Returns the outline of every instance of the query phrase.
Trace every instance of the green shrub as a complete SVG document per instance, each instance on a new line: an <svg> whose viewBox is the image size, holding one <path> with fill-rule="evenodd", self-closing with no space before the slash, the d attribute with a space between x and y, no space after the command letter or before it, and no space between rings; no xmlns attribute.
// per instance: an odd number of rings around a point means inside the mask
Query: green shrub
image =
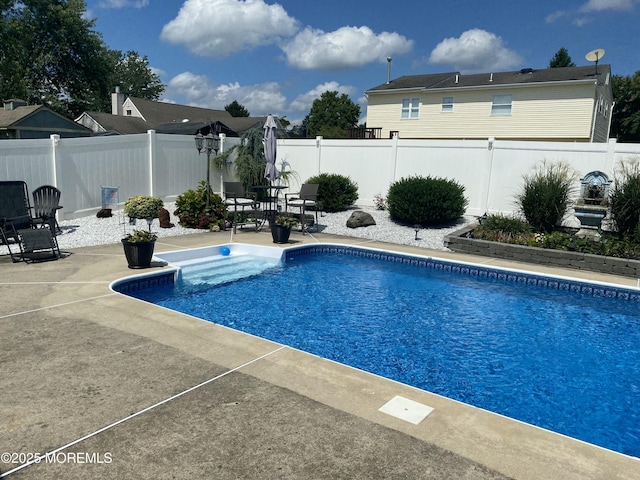
<svg viewBox="0 0 640 480"><path fill-rule="evenodd" d="M531 227L526 221L516 217L510 217L502 215L492 214L487 217L473 232L473 238L509 243L526 244L535 244L535 239Z"/></svg>
<svg viewBox="0 0 640 480"><path fill-rule="evenodd" d="M313 184L318 184L318 202L324 211L329 212L335 212L347 209L350 206L358 199L358 186L348 177L337 174L330 174L324 173L310 178L304 183Z"/></svg>
<svg viewBox="0 0 640 480"><path fill-rule="evenodd" d="M521 212L535 231L540 232L551 232L562 220L571 206L571 196L573 192L573 184L575 180L575 173L571 172L567 164L562 163L548 164L544 162L540 167L536 168L533 174L524 176L524 184L522 193L515 198Z"/></svg>
<svg viewBox="0 0 640 480"><path fill-rule="evenodd" d="M158 212L164 205L162 199L154 196L134 196L127 199L124 206L124 212L129 218L144 219L149 219L158 218Z"/></svg>
<svg viewBox="0 0 640 480"><path fill-rule="evenodd" d="M463 215L468 204L468 200L464 196L465 187L452 180L417 176L399 180L391 185L387 197L387 206L391 219L400 223L413 224L424 226L438 225L447 223L457 219Z"/></svg>
<svg viewBox="0 0 640 480"><path fill-rule="evenodd" d="M636 159L628 164L622 164L619 175L616 176L613 188L611 190L609 199L611 207L611 215L616 227L618 233L623 236L636 236L640 231L640 164Z"/></svg>
<svg viewBox="0 0 640 480"><path fill-rule="evenodd" d="M188 228L210 229L215 225L223 227L224 223L228 216L226 206L220 196L214 193L210 194L209 216L207 215L206 206L206 184L203 180L199 187L195 190L190 189L177 197L175 215L179 217L182 226Z"/></svg>

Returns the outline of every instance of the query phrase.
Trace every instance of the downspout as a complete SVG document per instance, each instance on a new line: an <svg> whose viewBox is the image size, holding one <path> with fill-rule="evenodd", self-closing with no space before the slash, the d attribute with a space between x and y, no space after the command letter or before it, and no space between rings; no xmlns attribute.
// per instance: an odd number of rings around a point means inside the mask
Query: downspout
<svg viewBox="0 0 640 480"><path fill-rule="evenodd" d="M610 131L612 122L613 112L615 104L615 102L612 102L612 104L610 110L608 126L607 131L607 139L608 139L610 135Z"/></svg>
<svg viewBox="0 0 640 480"><path fill-rule="evenodd" d="M593 143L595 132L596 118L597 120L598 99L599 95L598 94L598 86L597 81L595 82L596 88L594 99L594 105L592 123L591 131L590 136L590 143Z"/></svg>

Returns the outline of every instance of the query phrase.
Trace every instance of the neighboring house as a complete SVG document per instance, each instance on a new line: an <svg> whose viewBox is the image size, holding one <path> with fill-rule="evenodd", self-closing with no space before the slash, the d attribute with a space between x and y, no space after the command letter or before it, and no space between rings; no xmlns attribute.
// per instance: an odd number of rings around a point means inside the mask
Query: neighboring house
<svg viewBox="0 0 640 480"><path fill-rule="evenodd" d="M490 138L513 140L598 142L608 142L613 102L610 65L570 67L463 75L458 72L400 77L366 91L368 100L367 127L381 128L381 138L390 138L395 132L401 138L440 139L485 139Z"/></svg>
<svg viewBox="0 0 640 480"><path fill-rule="evenodd" d="M225 110L217 110L160 102L133 97L126 97L117 91L112 94L112 113L92 112L85 112L77 118L76 122L90 129L97 135L117 135L145 133L149 130L155 130L159 133L194 135L200 131L204 134L208 133L210 125L218 126L218 133L224 133L230 137L238 137L251 128L261 128L265 117L233 117Z"/></svg>
<svg viewBox="0 0 640 480"><path fill-rule="evenodd" d="M28 105L25 101L17 99L5 100L3 108L0 112L0 139L29 139L48 138L55 133L62 138L77 137L86 137L92 135L90 130L59 114L42 105Z"/></svg>

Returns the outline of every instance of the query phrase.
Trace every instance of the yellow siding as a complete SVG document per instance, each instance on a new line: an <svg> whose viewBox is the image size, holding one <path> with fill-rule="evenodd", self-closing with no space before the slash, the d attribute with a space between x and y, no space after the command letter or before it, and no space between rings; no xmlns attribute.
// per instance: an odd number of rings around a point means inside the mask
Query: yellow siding
<svg viewBox="0 0 640 480"><path fill-rule="evenodd" d="M373 128L382 127L382 138L387 138L390 131L400 131L400 138L486 138L492 136L497 138L542 139L566 139L589 140L592 124L595 89L593 85L565 86L553 86L497 88L471 91L391 94L369 94L367 117L367 126ZM512 94L512 114L504 116L491 116L492 95L505 95ZM419 119L401 119L401 106L403 98L420 98ZM453 112L441 112L442 99L446 96L454 96Z"/></svg>

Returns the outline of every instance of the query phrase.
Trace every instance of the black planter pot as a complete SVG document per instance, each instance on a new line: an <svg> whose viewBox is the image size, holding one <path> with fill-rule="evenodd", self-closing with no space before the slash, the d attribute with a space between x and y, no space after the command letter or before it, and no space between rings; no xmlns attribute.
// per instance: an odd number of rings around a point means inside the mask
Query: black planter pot
<svg viewBox="0 0 640 480"><path fill-rule="evenodd" d="M271 224L271 230L273 242L279 244L288 243L291 231L291 227L286 227L281 225L275 224Z"/></svg>
<svg viewBox="0 0 640 480"><path fill-rule="evenodd" d="M125 255L128 263L128 267L133 269L148 268L151 266L151 261L154 250L155 241L147 242L130 242L124 239L122 239Z"/></svg>

